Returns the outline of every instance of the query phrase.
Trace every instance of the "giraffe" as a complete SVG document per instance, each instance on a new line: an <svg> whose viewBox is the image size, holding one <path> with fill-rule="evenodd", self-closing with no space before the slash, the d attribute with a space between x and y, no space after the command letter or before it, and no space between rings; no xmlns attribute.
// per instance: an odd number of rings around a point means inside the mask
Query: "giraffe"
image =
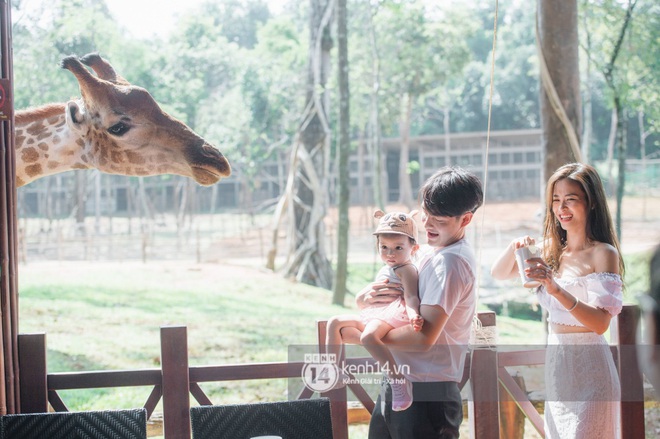
<svg viewBox="0 0 660 439"><path fill-rule="evenodd" d="M146 176L164 174L175 174L193 178L198 184L208 186L231 174L230 165L221 152L198 135L183 123L164 112L146 89L131 84L117 74L112 66L96 52L81 57L71 56L63 58L61 66L73 73L78 81L82 98L63 103L49 104L15 112L16 186L20 187L42 177L71 170L94 168L106 173L134 176ZM97 76L92 74L85 66L89 66Z"/></svg>

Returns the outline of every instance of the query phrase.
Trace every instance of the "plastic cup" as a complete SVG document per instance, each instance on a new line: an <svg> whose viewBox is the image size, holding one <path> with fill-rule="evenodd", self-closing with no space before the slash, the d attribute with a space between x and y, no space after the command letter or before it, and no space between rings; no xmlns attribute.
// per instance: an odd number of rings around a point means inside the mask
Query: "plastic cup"
<svg viewBox="0 0 660 439"><path fill-rule="evenodd" d="M525 246L515 250L515 255L522 283L525 288L534 288L539 286L541 284L538 281L531 279L525 275L525 268L529 268L529 264L524 261L531 258L540 257L540 252L538 248L534 246Z"/></svg>

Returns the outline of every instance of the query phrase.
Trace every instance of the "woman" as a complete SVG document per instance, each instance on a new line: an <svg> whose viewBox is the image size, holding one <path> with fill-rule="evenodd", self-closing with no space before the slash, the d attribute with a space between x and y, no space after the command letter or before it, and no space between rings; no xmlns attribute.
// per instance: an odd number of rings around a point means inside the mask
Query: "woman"
<svg viewBox="0 0 660 439"><path fill-rule="evenodd" d="M589 165L574 163L560 167L548 180L546 195L546 211L542 247L542 258L531 258L525 273L542 284L537 290L540 304L548 311L549 329L545 374L546 384L545 429L546 439L606 439L618 437L619 421L620 384L609 346L602 334L608 329L611 319L622 310L622 278L624 266L608 207L602 182L596 170ZM512 278L518 274L514 254L515 249L535 243L532 238L526 236L513 240L490 270L496 279Z"/></svg>

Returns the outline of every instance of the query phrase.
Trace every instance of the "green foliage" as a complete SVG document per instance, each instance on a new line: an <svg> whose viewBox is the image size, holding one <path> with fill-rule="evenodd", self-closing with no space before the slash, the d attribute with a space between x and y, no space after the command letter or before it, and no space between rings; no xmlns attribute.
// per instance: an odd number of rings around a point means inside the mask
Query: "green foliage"
<svg viewBox="0 0 660 439"><path fill-rule="evenodd" d="M657 141L660 116L660 81L657 74L660 64L658 60L660 56L660 6L652 0L637 0L616 59L614 59L619 37L626 18L626 9L629 3L612 0L600 1L584 0L580 2L580 12L582 17L581 42L586 57L592 62L599 77L592 86L596 94L597 103L610 110L614 106L613 102L615 95L619 98L631 120L627 123L637 128L636 113L641 111L644 115L645 130L656 136L651 138ZM629 131L627 145L628 157L639 157L639 129ZM602 128L596 135L597 139L595 157L604 157L608 132ZM608 127L610 112L601 115L602 120L595 120L595 124Z"/></svg>
<svg viewBox="0 0 660 439"><path fill-rule="evenodd" d="M250 0L246 1L238 0L223 0L222 3L208 1L200 7L199 15L206 16L214 18L214 26L218 28L228 41L236 43L243 48L252 49L256 45L258 40L257 36L258 30L270 18L270 14L267 3L263 0Z"/></svg>
<svg viewBox="0 0 660 439"><path fill-rule="evenodd" d="M210 0L180 18L171 36L141 40L129 39L103 0L55 0L51 2L12 2L15 107L23 108L49 102L62 102L80 95L74 76L58 67L63 56L99 51L128 81L147 88L166 111L185 122L228 155L237 175L254 190L259 187L265 161L288 154L303 111L308 55L307 2L289 2L282 15L271 16L266 0ZM418 0L368 2L353 0L349 2L349 55L352 138L367 136L372 106L378 98L380 128L384 136L396 136L401 116L401 97L405 92L414 96L410 135L452 132L485 131L489 102L494 11L493 4L481 2L430 2ZM534 33L535 8L524 2L500 3L491 129L539 128L538 72ZM652 155L658 151L659 90L660 6L651 0L639 0L617 68L616 83L625 95L630 156L639 157L636 112L643 112L645 128L649 133L645 154ZM597 70L605 65L621 21L623 2L583 0L580 5L582 38L592 35L591 55ZM602 79L593 74L594 158L604 158L610 122L610 95ZM337 105L331 92L329 119L334 130ZM334 91L336 74L329 71L328 88Z"/></svg>
<svg viewBox="0 0 660 439"><path fill-rule="evenodd" d="M647 293L650 288L650 266L651 250L644 252L624 255L625 270L624 285L625 285L624 296L627 303L636 303L638 295Z"/></svg>

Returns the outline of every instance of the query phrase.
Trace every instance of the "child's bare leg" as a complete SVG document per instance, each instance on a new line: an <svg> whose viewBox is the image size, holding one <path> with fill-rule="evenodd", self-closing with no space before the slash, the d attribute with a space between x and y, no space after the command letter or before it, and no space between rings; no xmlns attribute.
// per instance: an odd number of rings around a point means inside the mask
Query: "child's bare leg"
<svg viewBox="0 0 660 439"><path fill-rule="evenodd" d="M404 378L396 366L396 363L390 351L382 340L389 331L393 329L391 325L379 320L371 320L365 327L362 333L361 340L362 345L367 349L374 359L378 361L382 367L387 369L389 378L396 379Z"/></svg>
<svg viewBox="0 0 660 439"><path fill-rule="evenodd" d="M406 379L397 366L391 352L383 342L382 339L393 327L385 322L375 320L368 323L363 332L361 340L364 346L376 360L386 368L392 391L392 397L391 406L393 411L400 411L405 410L411 406L413 402L413 390L412 383Z"/></svg>
<svg viewBox="0 0 660 439"><path fill-rule="evenodd" d="M362 332L364 329L364 325L358 317L351 315L340 315L329 318L326 329L326 343L327 353L336 355L337 362L341 358L342 350L344 342L343 341L341 331L345 328L353 328L358 331Z"/></svg>

